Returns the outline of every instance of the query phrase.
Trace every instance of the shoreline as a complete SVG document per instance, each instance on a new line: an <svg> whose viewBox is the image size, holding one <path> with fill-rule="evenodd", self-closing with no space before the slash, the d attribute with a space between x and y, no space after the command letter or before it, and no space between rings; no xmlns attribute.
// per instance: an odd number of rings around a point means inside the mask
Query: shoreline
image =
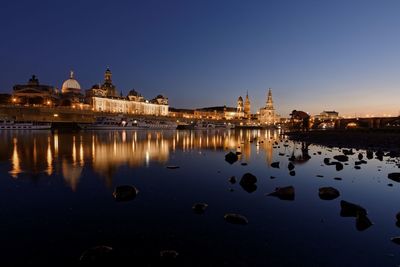
<svg viewBox="0 0 400 267"><path fill-rule="evenodd" d="M287 135L291 140L296 141L306 142L329 147L349 148L371 150L400 151L400 129L356 129L352 130L334 130L312 131L302 132L298 131L294 132L289 132L283 133Z"/></svg>

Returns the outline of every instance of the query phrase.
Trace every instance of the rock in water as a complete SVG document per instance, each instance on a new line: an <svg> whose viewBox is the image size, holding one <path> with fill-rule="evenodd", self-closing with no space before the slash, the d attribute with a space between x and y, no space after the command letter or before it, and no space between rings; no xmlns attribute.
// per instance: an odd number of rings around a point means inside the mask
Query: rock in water
<svg viewBox="0 0 400 267"><path fill-rule="evenodd" d="M181 167L174 165L168 165L170 166L166 166L166 168L171 169L177 169Z"/></svg>
<svg viewBox="0 0 400 267"><path fill-rule="evenodd" d="M230 213L228 213L224 215L224 219L228 222L234 224L242 225L246 225L248 224L248 220L245 216L238 214Z"/></svg>
<svg viewBox="0 0 400 267"><path fill-rule="evenodd" d="M271 162L271 167L275 168L279 168L279 162L273 162L272 164Z"/></svg>
<svg viewBox="0 0 400 267"><path fill-rule="evenodd" d="M389 173L388 176L388 178L396 182L400 182L400 173Z"/></svg>
<svg viewBox="0 0 400 267"><path fill-rule="evenodd" d="M336 189L332 187L323 187L319 188L319 197L324 200L331 200L335 199L340 196L340 192Z"/></svg>
<svg viewBox="0 0 400 267"><path fill-rule="evenodd" d="M236 178L237 177L233 176L229 178L229 181L231 184L235 184L236 182Z"/></svg>
<svg viewBox="0 0 400 267"><path fill-rule="evenodd" d="M103 266L104 264L108 264L112 265L113 261L113 257L112 259L113 254L113 250L111 247L107 246L97 246L89 249L82 253L80 257L80 261L85 265L92 266L92 264L94 264L98 266Z"/></svg>
<svg viewBox="0 0 400 267"><path fill-rule="evenodd" d="M342 163L338 162L334 162L332 163L331 164L331 165L335 165L336 171L340 171L343 170L343 166L344 167Z"/></svg>
<svg viewBox="0 0 400 267"><path fill-rule="evenodd" d="M246 192L251 193L255 191L256 191L257 187L256 182L257 184L257 180L256 176L255 176L250 173L245 173L242 177L239 184L241 185L241 186Z"/></svg>
<svg viewBox="0 0 400 267"><path fill-rule="evenodd" d="M400 237L395 237L391 238L391 241L398 245L400 245Z"/></svg>
<svg viewBox="0 0 400 267"><path fill-rule="evenodd" d="M345 155L337 155L333 157L334 159L340 162L346 162L348 161L348 157Z"/></svg>
<svg viewBox="0 0 400 267"><path fill-rule="evenodd" d="M198 214L202 214L206 211L205 210L208 206L208 204L204 203L195 203L192 207L193 211Z"/></svg>
<svg viewBox="0 0 400 267"><path fill-rule="evenodd" d="M133 186L127 185L123 185L121 186L117 186L114 191L113 193L113 197L117 200L115 201L127 201L131 200L135 198L139 192L137 188Z"/></svg>
<svg viewBox="0 0 400 267"><path fill-rule="evenodd" d="M366 154L367 159L373 159L373 151L367 151Z"/></svg>
<svg viewBox="0 0 400 267"><path fill-rule="evenodd" d="M297 173L293 170L289 172L290 177L291 176L295 176L296 174Z"/></svg>
<svg viewBox="0 0 400 267"><path fill-rule="evenodd" d="M238 157L235 153L231 152L229 152L229 153L225 155L225 161L226 161L231 164L235 163L238 159Z"/></svg>
<svg viewBox="0 0 400 267"><path fill-rule="evenodd" d="M289 162L288 167L289 171L293 170L295 167L293 163L291 162Z"/></svg>
<svg viewBox="0 0 400 267"><path fill-rule="evenodd" d="M362 168L361 167L357 165L353 167L358 170Z"/></svg>
<svg viewBox="0 0 400 267"><path fill-rule="evenodd" d="M342 199L340 203L341 209L340 216L345 217L357 217L358 213L360 215L366 215L367 213L366 209L365 209L359 205L355 204L343 200Z"/></svg>
<svg viewBox="0 0 400 267"><path fill-rule="evenodd" d="M324 158L324 164L329 165L330 165L330 158Z"/></svg>
<svg viewBox="0 0 400 267"><path fill-rule="evenodd" d="M277 187L274 192L268 194L268 196L273 196L277 197L282 200L294 200L295 198L295 190L293 186L289 186L285 187Z"/></svg>
<svg viewBox="0 0 400 267"><path fill-rule="evenodd" d="M361 160L363 159L363 154L361 153L358 154L358 159Z"/></svg>
<svg viewBox="0 0 400 267"><path fill-rule="evenodd" d="M373 224L366 215L367 214L359 213L358 211L356 218L356 229L359 231L363 231L367 229L368 228L373 225Z"/></svg>

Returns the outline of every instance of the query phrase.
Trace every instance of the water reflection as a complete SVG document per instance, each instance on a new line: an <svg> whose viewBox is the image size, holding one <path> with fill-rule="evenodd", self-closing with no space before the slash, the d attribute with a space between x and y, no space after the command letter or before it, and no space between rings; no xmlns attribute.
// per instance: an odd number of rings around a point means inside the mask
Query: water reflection
<svg viewBox="0 0 400 267"><path fill-rule="evenodd" d="M153 163L165 164L173 152L179 150L184 152L194 150L229 150L241 152L240 159L249 163L252 152L257 154L265 153L266 161L268 165L272 162L273 150L273 142L279 138L279 133L275 131L246 130L238 131L153 131L91 132L69 133L33 132L29 133L19 132L1 132L2 143L6 144L4 149L0 151L0 159L10 159L10 167L9 174L16 179L23 173L32 178L38 179L41 175L50 176L54 174L62 174L64 180L73 190L77 189L82 172L84 168L90 168L105 179L106 185L111 185L113 176L119 167L125 165L132 167L149 166Z"/></svg>

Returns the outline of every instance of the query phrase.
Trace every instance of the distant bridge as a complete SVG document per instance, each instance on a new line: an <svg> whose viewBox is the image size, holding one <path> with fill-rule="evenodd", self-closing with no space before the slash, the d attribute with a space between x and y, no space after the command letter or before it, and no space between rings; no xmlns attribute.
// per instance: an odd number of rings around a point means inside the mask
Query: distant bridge
<svg viewBox="0 0 400 267"><path fill-rule="evenodd" d="M335 124L335 128L337 129L358 128L372 128L376 129L383 128L400 128L400 117L365 117L361 118L343 118L336 120Z"/></svg>

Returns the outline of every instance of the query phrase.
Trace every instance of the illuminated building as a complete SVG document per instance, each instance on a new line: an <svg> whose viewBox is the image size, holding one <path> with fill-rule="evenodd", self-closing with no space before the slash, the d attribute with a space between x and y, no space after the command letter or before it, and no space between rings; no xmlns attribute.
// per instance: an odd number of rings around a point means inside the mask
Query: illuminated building
<svg viewBox="0 0 400 267"><path fill-rule="evenodd" d="M59 100L57 95L55 88L52 86L40 84L39 81L35 75L32 75L27 84L18 84L13 87L12 100L13 104L30 105L52 105Z"/></svg>
<svg viewBox="0 0 400 267"><path fill-rule="evenodd" d="M61 94L61 98L60 105L63 106L73 106L84 102L84 97L82 93L81 92L81 87L79 83L74 77L74 73L72 70L70 73L70 78L64 81L62 85Z"/></svg>
<svg viewBox="0 0 400 267"><path fill-rule="evenodd" d="M250 102L248 94L248 91L246 94L246 97L244 105L244 114L246 118L250 119L251 117L251 109Z"/></svg>
<svg viewBox="0 0 400 267"><path fill-rule="evenodd" d="M271 125L276 123L279 122L279 117L275 112L275 110L273 104L272 95L272 91L270 88L268 91L266 103L266 106L260 109L259 112L259 120L261 124L266 125Z"/></svg>
<svg viewBox="0 0 400 267"><path fill-rule="evenodd" d="M151 100L145 100L143 96L133 89L129 93L127 97L123 97L122 95L118 96L116 87L112 83L112 72L107 68L104 77L104 83L101 85L95 85L90 89L86 91L86 101L91 105L93 110L99 112L113 112L131 114L166 116L168 115L168 98L161 95L159 95L155 98Z"/></svg>

